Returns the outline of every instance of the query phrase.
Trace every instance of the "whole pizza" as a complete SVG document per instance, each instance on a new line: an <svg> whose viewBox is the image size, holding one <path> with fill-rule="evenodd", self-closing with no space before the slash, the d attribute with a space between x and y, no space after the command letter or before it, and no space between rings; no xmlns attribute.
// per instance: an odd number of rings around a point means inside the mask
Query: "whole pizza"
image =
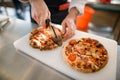
<svg viewBox="0 0 120 80"><path fill-rule="evenodd" d="M56 44L52 39L52 38L54 34L50 29L51 28L45 28L41 27L41 28L34 29L30 34L29 41L30 46L33 46L31 47L36 48L42 50L48 50L53 49L59 46L59 45ZM57 28L55 28L56 33L58 33L58 35L61 35L61 31Z"/></svg>
<svg viewBox="0 0 120 80"><path fill-rule="evenodd" d="M63 54L64 59L66 62L68 64L73 68L81 72L87 73L96 72L100 70L107 64L108 60L108 53L104 46L98 41L94 39L90 38L82 38L78 39L73 39L68 42L64 47Z"/></svg>

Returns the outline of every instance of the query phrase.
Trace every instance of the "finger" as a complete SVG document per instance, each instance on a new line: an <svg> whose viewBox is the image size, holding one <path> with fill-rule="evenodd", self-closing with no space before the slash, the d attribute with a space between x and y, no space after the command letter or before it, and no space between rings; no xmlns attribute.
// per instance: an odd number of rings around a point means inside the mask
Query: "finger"
<svg viewBox="0 0 120 80"><path fill-rule="evenodd" d="M38 20L40 26L44 27L45 23L45 19L47 19L43 16L40 16Z"/></svg>
<svg viewBox="0 0 120 80"><path fill-rule="evenodd" d="M72 37L75 33L73 32L75 32L73 28L70 24L67 24L68 28L68 29L64 35L64 40L65 40Z"/></svg>
<svg viewBox="0 0 120 80"><path fill-rule="evenodd" d="M50 19L50 13L49 12L43 16L42 15L40 19L42 20L38 23L40 23L42 27L46 27L46 22L45 24L46 19Z"/></svg>
<svg viewBox="0 0 120 80"><path fill-rule="evenodd" d="M51 14L52 13L48 12L47 17L47 19L51 19Z"/></svg>
<svg viewBox="0 0 120 80"><path fill-rule="evenodd" d="M36 21L39 26L41 26L39 16L33 15L32 16L35 21Z"/></svg>
<svg viewBox="0 0 120 80"><path fill-rule="evenodd" d="M32 17L37 23L37 16L36 15L32 15Z"/></svg>
<svg viewBox="0 0 120 80"><path fill-rule="evenodd" d="M67 39L72 37L74 34L75 33L66 33L63 38L63 40L67 40Z"/></svg>
<svg viewBox="0 0 120 80"><path fill-rule="evenodd" d="M66 25L63 21L62 26L62 34L64 35L66 32Z"/></svg>
<svg viewBox="0 0 120 80"><path fill-rule="evenodd" d="M66 40L72 36L67 30L66 32L63 36L63 40Z"/></svg>
<svg viewBox="0 0 120 80"><path fill-rule="evenodd" d="M64 41L72 37L74 35L66 35L63 37L63 41Z"/></svg>

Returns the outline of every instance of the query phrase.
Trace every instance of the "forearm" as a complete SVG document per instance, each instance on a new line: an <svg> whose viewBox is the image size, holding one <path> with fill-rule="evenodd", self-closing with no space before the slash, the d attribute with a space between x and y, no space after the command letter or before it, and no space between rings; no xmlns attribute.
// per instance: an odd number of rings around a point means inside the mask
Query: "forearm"
<svg viewBox="0 0 120 80"><path fill-rule="evenodd" d="M19 0L20 2L25 3L30 3L30 4L39 0ZM44 0L40 0L38 1L42 1Z"/></svg>
<svg viewBox="0 0 120 80"><path fill-rule="evenodd" d="M84 12L84 7L87 1L88 0L71 0L70 7L69 8L69 12L71 8L76 7L76 8L79 12L79 14L83 14Z"/></svg>
<svg viewBox="0 0 120 80"><path fill-rule="evenodd" d="M44 0L28 0L31 5L38 4L40 5L44 3Z"/></svg>
<svg viewBox="0 0 120 80"><path fill-rule="evenodd" d="M43 2L45 0L27 0L31 3L38 2L38 1Z"/></svg>
<svg viewBox="0 0 120 80"><path fill-rule="evenodd" d="M69 11L68 16L69 17L75 20L76 20L76 18L79 14L79 12L76 7L72 7Z"/></svg>

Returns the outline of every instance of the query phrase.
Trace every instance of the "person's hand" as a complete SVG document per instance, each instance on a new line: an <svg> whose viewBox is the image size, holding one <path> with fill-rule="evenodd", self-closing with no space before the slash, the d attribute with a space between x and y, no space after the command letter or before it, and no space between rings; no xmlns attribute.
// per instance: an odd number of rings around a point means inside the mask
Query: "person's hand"
<svg viewBox="0 0 120 80"><path fill-rule="evenodd" d="M68 16L63 20L62 25L62 31L63 37L63 41L73 36L75 32L76 27L74 19L69 16Z"/></svg>
<svg viewBox="0 0 120 80"><path fill-rule="evenodd" d="M37 22L39 26L44 26L45 25L45 21L46 19L50 19L50 12L47 6L44 1L45 0L30 0L31 8L32 18Z"/></svg>
<svg viewBox="0 0 120 80"><path fill-rule="evenodd" d="M63 37L63 41L66 40L71 37L75 34L76 25L75 24L76 18L79 12L78 11L75 7L71 9L69 13L63 21L62 24L62 31Z"/></svg>

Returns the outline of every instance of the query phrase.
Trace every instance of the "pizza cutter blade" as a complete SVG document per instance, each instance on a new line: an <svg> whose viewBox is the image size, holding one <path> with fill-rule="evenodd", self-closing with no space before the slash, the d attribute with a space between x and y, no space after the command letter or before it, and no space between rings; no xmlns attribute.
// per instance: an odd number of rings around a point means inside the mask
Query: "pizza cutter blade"
<svg viewBox="0 0 120 80"><path fill-rule="evenodd" d="M51 29L54 34L52 38L52 39L54 42L55 43L59 45L57 46L61 46L62 44L62 36L57 34L55 30L55 27L51 25L50 24L50 19L46 19L46 28L51 27Z"/></svg>
<svg viewBox="0 0 120 80"><path fill-rule="evenodd" d="M54 42L60 46L62 45L62 36L57 34L55 31L54 26L51 26L51 27L53 31L54 35L52 39Z"/></svg>

